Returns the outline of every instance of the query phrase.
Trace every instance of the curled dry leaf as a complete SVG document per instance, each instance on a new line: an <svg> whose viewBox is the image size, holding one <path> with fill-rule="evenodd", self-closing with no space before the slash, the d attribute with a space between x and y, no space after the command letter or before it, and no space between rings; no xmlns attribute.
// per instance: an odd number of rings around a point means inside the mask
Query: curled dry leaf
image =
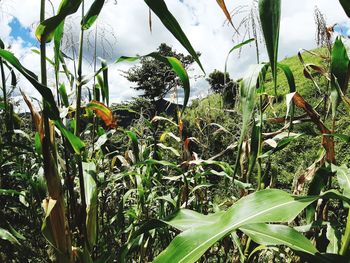
<svg viewBox="0 0 350 263"><path fill-rule="evenodd" d="M117 126L117 122L113 114L112 110L102 103L95 100L92 100L91 102L86 105L87 109L93 110L104 122L107 127L112 128L116 128Z"/></svg>
<svg viewBox="0 0 350 263"><path fill-rule="evenodd" d="M295 92L293 97L293 101L296 106L301 109L303 109L310 118L313 123L317 126L319 130L323 135L332 133L324 124L321 120L319 114L315 111L311 105L307 103L301 95L297 92ZM326 160L332 163L335 163L335 159L334 142L333 138L328 136L323 136L322 139L322 144L326 151Z"/></svg>
<svg viewBox="0 0 350 263"><path fill-rule="evenodd" d="M217 0L217 2L220 7L224 13L227 19L232 26L236 32L237 34L238 32L238 31L235 27L232 21L231 15L230 14L228 10L224 0Z"/></svg>
<svg viewBox="0 0 350 263"><path fill-rule="evenodd" d="M36 130L38 133L40 137L41 141L42 141L44 136L43 123L43 119L41 115L35 108L31 101L25 93L21 90L22 97L23 97L25 102L30 110L31 114Z"/></svg>

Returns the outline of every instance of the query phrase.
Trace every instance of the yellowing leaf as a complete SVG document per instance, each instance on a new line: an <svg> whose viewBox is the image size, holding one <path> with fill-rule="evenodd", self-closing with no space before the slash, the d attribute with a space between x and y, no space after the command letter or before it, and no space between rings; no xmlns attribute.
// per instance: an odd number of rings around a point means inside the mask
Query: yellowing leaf
<svg viewBox="0 0 350 263"><path fill-rule="evenodd" d="M94 111L104 122L109 128L116 128L117 126L117 122L113 115L113 113L110 108L109 108L105 105L102 103L95 100L92 100L86 107L86 108Z"/></svg>

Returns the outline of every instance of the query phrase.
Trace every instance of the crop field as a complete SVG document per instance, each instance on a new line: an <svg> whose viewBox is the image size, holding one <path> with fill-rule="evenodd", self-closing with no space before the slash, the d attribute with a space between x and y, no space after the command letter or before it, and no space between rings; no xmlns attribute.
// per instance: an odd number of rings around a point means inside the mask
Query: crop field
<svg viewBox="0 0 350 263"><path fill-rule="evenodd" d="M148 18L143 29L156 36L159 25L183 48L179 52L168 43L160 43L153 52L123 56L107 58L107 48L118 49L119 40L99 46L98 38L106 33L97 26L103 10L120 1L90 0L36 0L40 3L34 32L38 48L30 50L41 64L39 73L26 65L17 46L0 39L0 262L116 263L131 262L178 263L279 262L321 262L350 263L350 96L349 92L350 66L350 38L343 24L328 25L325 14L315 7L314 16L316 28L316 43L312 49L304 49L281 60L283 0L252 0L248 16L242 18L240 6L232 11L227 6L236 1L206 0L215 3L217 16L221 17L235 38L222 63L223 70L206 71L205 54L197 50L191 34L184 29L180 14L172 10L171 0L141 0ZM116 73L134 85L133 91L140 95L122 103L114 103ZM248 54L255 62L244 69L245 74L237 78L229 65L236 63L236 55L249 46L255 51ZM193 98L193 80L202 79L210 88L210 93L200 98ZM341 13L350 23L350 0L333 0ZM127 70L115 70L118 65L131 65ZM38 95L25 90L22 80ZM103 50L106 58L99 57L96 50ZM69 36L78 29L77 40ZM220 49L220 43L212 43L214 49ZM130 28L129 39L136 37ZM84 66L88 57L91 67ZM191 70L197 68L198 76Z"/></svg>

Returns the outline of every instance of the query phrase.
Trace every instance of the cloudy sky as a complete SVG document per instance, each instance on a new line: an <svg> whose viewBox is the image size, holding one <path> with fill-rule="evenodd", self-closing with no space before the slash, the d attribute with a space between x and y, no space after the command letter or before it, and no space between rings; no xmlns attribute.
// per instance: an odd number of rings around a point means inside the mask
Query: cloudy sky
<svg viewBox="0 0 350 263"><path fill-rule="evenodd" d="M148 9L143 0L109 0L102 11L97 24L98 42L97 55L112 61L122 55L130 56L146 54L156 50L160 43L165 42L180 52L187 53L176 40L163 26L157 17L153 15L153 32L148 31ZM233 29L225 22L225 18L215 0L166 0L169 9L177 19L190 40L194 48L201 53L201 60L207 74L216 69L223 70L226 55L232 46L242 41L245 32L241 32L240 37L233 37L234 33ZM311 49L315 47L315 25L313 16L315 5L325 14L329 26L338 23L344 34L348 34L350 23L337 0L295 0L291 1L283 0L282 5L282 13L280 47L280 59L294 55L300 48ZM11 49L26 67L39 75L39 56L31 50L38 47L38 43L34 37L34 33L39 18L40 0L0 0L0 37ZM129 87L134 85L121 76L121 70L127 70L130 64L114 65L110 71L110 89L112 101L117 102L127 100L138 93ZM256 62L254 47L243 47L240 55L234 53L229 61L229 74L236 78L242 76L248 65ZM72 45L76 45L78 41L80 19L78 15L69 16L64 47L69 54L72 50ZM208 86L203 75L196 64L190 72L192 91L192 97L205 96L208 92ZM246 15L253 0L225 0L229 10L242 6L238 15L233 18L236 27L242 18ZM92 73L91 56L93 49L90 44L85 47L84 68L84 74ZM37 96L35 91L25 80L21 79L18 86L30 95ZM51 0L53 6L48 4L46 12L47 17L52 16L59 4L60 0ZM95 28L93 28L85 35L92 41ZM51 45L48 49L48 57L53 55ZM262 59L266 59L264 48L262 48ZM86 6L90 5L91 1L87 0ZM49 69L51 75L54 69ZM53 81L48 84L53 87Z"/></svg>

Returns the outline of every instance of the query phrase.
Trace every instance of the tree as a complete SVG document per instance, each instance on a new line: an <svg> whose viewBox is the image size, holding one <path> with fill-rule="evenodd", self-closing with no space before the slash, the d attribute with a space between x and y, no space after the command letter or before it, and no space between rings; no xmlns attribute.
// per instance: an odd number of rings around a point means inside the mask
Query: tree
<svg viewBox="0 0 350 263"><path fill-rule="evenodd" d="M179 79L169 66L152 58L142 58L140 61L140 65L135 66L126 72L126 77L128 80L137 84L138 85L132 88L144 91L143 97L153 100L157 99L162 98L173 88L179 85ZM168 56L175 57L181 61L186 70L194 61L193 57L189 55L185 56L184 54L176 52L171 47L164 43L162 43L157 49L160 55L164 56Z"/></svg>
<svg viewBox="0 0 350 263"><path fill-rule="evenodd" d="M226 73L226 85L225 82L225 75L224 73L220 71L215 69L212 73L210 73L208 78L206 79L208 82L212 91L222 94L223 98L224 105L230 107L234 106L237 92L238 84L230 78L229 73Z"/></svg>

